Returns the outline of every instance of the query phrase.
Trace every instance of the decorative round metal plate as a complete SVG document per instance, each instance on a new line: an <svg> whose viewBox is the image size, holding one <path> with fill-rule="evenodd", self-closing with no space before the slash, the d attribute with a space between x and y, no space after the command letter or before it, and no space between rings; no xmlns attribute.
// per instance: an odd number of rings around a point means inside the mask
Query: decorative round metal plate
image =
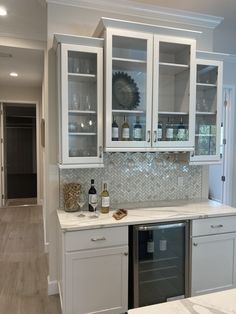
<svg viewBox="0 0 236 314"><path fill-rule="evenodd" d="M128 73L121 72L117 72L113 74L112 83L112 108L115 109L131 110L134 109L139 105L140 99L139 91L137 85L130 75L126 74Z"/></svg>

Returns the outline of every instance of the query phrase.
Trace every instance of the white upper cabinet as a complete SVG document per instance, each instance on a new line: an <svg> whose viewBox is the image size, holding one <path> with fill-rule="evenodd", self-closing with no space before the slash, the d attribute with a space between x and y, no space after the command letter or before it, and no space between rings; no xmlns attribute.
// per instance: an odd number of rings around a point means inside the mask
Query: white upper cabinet
<svg viewBox="0 0 236 314"><path fill-rule="evenodd" d="M220 161L220 151L221 129L222 92L222 61L205 60L197 59L196 62L196 75L197 79L196 86L196 104L195 127L195 149L190 158L190 162L196 164L215 163Z"/></svg>
<svg viewBox="0 0 236 314"><path fill-rule="evenodd" d="M105 48L106 52L106 105L105 122L106 126L105 141L105 151L174 151L179 150L186 151L193 150L194 142L195 87L196 79L194 61L196 50L194 39L154 35L153 33L107 27L105 34L106 44Z"/></svg>
<svg viewBox="0 0 236 314"><path fill-rule="evenodd" d="M103 40L91 38L60 35L56 35L55 38L57 48L58 62L58 92L59 114L59 132L60 140L59 165L61 168L78 167L99 167L103 165L103 141L103 116L102 112L103 108Z"/></svg>

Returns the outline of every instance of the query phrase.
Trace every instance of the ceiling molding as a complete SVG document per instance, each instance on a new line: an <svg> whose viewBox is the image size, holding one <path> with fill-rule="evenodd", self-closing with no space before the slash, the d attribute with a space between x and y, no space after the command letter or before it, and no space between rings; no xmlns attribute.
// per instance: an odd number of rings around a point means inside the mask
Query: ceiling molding
<svg viewBox="0 0 236 314"><path fill-rule="evenodd" d="M173 9L159 6L157 5L142 4L135 1L129 0L120 0L115 2L108 0L46 0L47 3L62 4L60 5L74 6L82 8L96 10L106 12L118 13L124 15L134 16L149 19L154 19L171 22L203 27L214 29L223 21L223 17L214 16L210 15L197 13L189 11Z"/></svg>

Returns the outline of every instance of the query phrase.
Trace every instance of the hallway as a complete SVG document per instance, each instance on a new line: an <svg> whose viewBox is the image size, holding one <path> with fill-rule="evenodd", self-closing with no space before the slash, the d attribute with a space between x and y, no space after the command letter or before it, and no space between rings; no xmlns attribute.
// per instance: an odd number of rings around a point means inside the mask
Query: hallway
<svg viewBox="0 0 236 314"><path fill-rule="evenodd" d="M47 296L47 280L48 268L47 257L44 252L43 237L43 223L41 206L27 206L23 207L9 207L0 209L0 314L61 314L59 296Z"/></svg>

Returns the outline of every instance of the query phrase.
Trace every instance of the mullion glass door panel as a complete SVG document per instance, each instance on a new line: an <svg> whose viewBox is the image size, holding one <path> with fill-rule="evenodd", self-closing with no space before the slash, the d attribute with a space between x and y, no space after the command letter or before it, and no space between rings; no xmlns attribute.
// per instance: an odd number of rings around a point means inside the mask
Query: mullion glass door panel
<svg viewBox="0 0 236 314"><path fill-rule="evenodd" d="M98 133L97 126L97 55L94 53L75 51L68 51L68 155L70 158L87 157L95 157L98 155L97 134Z"/></svg>
<svg viewBox="0 0 236 314"><path fill-rule="evenodd" d="M122 146L122 143L130 142L132 146L140 146L138 143L147 141L147 39L136 38L113 35L112 38L112 108L111 112L112 116L112 122L111 142L115 142Z"/></svg>

